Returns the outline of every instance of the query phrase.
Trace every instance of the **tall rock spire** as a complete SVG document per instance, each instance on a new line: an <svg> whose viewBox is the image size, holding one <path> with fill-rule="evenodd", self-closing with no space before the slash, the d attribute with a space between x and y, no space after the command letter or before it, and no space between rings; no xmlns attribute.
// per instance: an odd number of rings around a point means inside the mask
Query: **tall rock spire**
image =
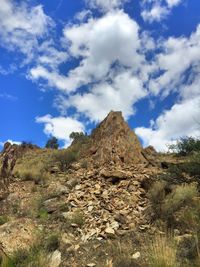
<svg viewBox="0 0 200 267"><path fill-rule="evenodd" d="M118 111L111 111L103 121L98 125L96 129L94 129L91 135L91 141L92 145L91 150L91 155L95 161L101 164L110 163L120 164L127 163L146 163L146 160L142 154L142 147L136 134L133 132L125 121L122 115L122 112Z"/></svg>

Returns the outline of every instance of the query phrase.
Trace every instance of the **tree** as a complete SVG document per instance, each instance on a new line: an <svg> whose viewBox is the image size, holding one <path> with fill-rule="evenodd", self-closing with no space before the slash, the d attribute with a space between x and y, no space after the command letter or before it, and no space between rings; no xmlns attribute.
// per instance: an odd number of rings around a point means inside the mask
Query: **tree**
<svg viewBox="0 0 200 267"><path fill-rule="evenodd" d="M54 149L58 149L59 145L58 143L58 139L55 137L51 137L53 138L50 138L47 142L45 146L47 148Z"/></svg>
<svg viewBox="0 0 200 267"><path fill-rule="evenodd" d="M88 139L88 136L82 132L72 132L69 137L71 138L69 139L72 139L74 143L78 143L76 142L83 143L87 143Z"/></svg>
<svg viewBox="0 0 200 267"><path fill-rule="evenodd" d="M192 137L185 137L178 140L177 140L176 144L170 145L169 148L172 151L184 156L188 155L193 152L200 152L200 139Z"/></svg>

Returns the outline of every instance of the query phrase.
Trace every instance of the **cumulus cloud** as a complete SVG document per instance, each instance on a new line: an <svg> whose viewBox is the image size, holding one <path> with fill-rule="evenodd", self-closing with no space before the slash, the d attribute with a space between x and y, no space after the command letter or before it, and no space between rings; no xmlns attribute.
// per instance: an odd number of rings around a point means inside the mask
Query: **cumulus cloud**
<svg viewBox="0 0 200 267"><path fill-rule="evenodd" d="M72 91L73 87L73 85L72 83L70 87L69 84L69 82L66 76L64 76L60 74L55 70L53 71L49 70L41 65L38 66L30 70L28 77L34 81L35 80L44 79L42 80L47 80L49 86L52 87L53 87L65 92L69 92Z"/></svg>
<svg viewBox="0 0 200 267"><path fill-rule="evenodd" d="M167 17L171 12L172 8L173 8L183 2L183 0L142 0L141 5L142 10L141 15L143 17L144 21L146 21L150 23L155 22L153 21L159 22Z"/></svg>
<svg viewBox="0 0 200 267"><path fill-rule="evenodd" d="M107 11L121 7L127 2L130 0L85 0L85 1L89 6L90 8L99 9L102 11L106 12Z"/></svg>
<svg viewBox="0 0 200 267"><path fill-rule="evenodd" d="M147 81L151 66L146 65L145 57L141 48L144 40L151 50L154 46L153 40L146 34L140 36L138 24L122 11L118 10L114 12L110 12L99 18L91 18L85 22L65 27L64 32L63 43L68 45L68 52L71 57L79 60L79 65L70 71L67 76L61 75L56 71L50 72L48 69L41 66L37 66L30 71L30 77L34 80L41 79L45 79L51 87L56 87L63 92L68 93L74 92L74 95L70 96L61 103L57 103L59 107L63 110L61 106L64 102L66 107L74 106L78 112L82 113L93 121L98 121L112 109L121 109L126 117L134 114L134 103L146 95L146 91L142 84ZM87 86L87 90L79 94L78 89L82 86Z"/></svg>
<svg viewBox="0 0 200 267"><path fill-rule="evenodd" d="M44 124L44 133L48 135L54 136L60 140L63 140L66 148L70 143L70 139L69 136L71 133L72 132L84 132L85 128L82 122L70 117L53 117L50 115L44 115L46 116L36 118L36 122Z"/></svg>
<svg viewBox="0 0 200 267"><path fill-rule="evenodd" d="M147 128L143 127L139 127L135 129L136 134L140 136L143 141L145 146L149 145L153 145L158 151L166 151L167 147L166 145L183 136L189 136L200 137L200 125L198 121L200 117L200 95L198 98L186 100L180 103L173 105L171 109L164 112L157 118L155 122L151 123L151 127Z"/></svg>
<svg viewBox="0 0 200 267"><path fill-rule="evenodd" d="M198 75L200 67L200 26L199 24L196 30L190 37L184 37L176 38L172 37L160 43L161 53L156 55L155 65L157 66L157 74L155 73L155 79L152 80L149 85L151 92L157 95L162 92L163 95L166 96L172 91L179 91L180 95L186 94L186 87L182 92L181 85L188 82L192 84L194 79ZM186 78L189 76L189 79Z"/></svg>
<svg viewBox="0 0 200 267"><path fill-rule="evenodd" d="M97 122L101 120L107 115L110 110L121 110L125 118L127 118L135 113L133 105L140 99L144 97L147 93L143 86L142 82L136 77L132 76L131 72L124 72L116 76L111 84L107 83L101 83L93 87L91 91L82 95L81 94L77 94L71 97L69 100L70 105L72 105L76 108L78 112L85 114L92 121Z"/></svg>
<svg viewBox="0 0 200 267"><path fill-rule="evenodd" d="M12 51L18 50L26 56L28 61L33 58L33 51L39 44L39 40L46 35L53 22L50 17L45 14L41 5L30 7L24 2L18 3L12 0L2 0L0 7L0 45Z"/></svg>
<svg viewBox="0 0 200 267"><path fill-rule="evenodd" d="M158 22L165 18L169 13L169 11L165 6L161 6L159 3L155 3L157 4L154 4L150 10L145 9L145 10L142 11L141 15L145 21L147 21L151 23L154 21L158 21Z"/></svg>

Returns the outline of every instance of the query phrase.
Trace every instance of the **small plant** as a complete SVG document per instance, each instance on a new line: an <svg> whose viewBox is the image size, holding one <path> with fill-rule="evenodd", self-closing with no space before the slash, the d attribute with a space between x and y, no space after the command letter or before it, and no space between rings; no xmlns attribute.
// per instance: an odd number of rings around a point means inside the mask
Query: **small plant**
<svg viewBox="0 0 200 267"><path fill-rule="evenodd" d="M36 185L37 184L44 183L48 180L49 176L48 175L45 171L41 170L30 170L26 169L28 170L21 170L19 173L20 178L24 181L34 181Z"/></svg>
<svg viewBox="0 0 200 267"><path fill-rule="evenodd" d="M77 227L81 227L80 228L84 225L85 221L84 215L82 211L78 210L74 211L74 212L70 220L71 224L75 224L79 226Z"/></svg>
<svg viewBox="0 0 200 267"><path fill-rule="evenodd" d="M49 217L49 215L46 209L42 207L42 208L39 209L37 215L40 219L45 220L47 220Z"/></svg>
<svg viewBox="0 0 200 267"><path fill-rule="evenodd" d="M8 222L9 220L10 219L6 216L0 216L0 225L2 225Z"/></svg>

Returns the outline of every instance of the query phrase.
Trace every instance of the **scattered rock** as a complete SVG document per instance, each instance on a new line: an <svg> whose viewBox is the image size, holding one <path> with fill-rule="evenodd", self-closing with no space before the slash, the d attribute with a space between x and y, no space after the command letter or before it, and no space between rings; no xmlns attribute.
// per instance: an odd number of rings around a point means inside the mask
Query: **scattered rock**
<svg viewBox="0 0 200 267"><path fill-rule="evenodd" d="M140 252L137 252L132 255L132 259L136 259L140 258L141 255Z"/></svg>
<svg viewBox="0 0 200 267"><path fill-rule="evenodd" d="M49 257L49 263L48 267L59 267L61 264L61 252L57 250L53 252Z"/></svg>

